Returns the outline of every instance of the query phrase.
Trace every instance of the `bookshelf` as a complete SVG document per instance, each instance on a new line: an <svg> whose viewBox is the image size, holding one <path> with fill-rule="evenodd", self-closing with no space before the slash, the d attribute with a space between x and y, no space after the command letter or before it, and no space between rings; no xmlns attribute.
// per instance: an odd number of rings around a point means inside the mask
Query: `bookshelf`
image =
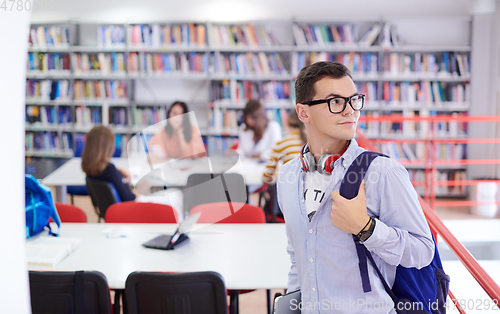
<svg viewBox="0 0 500 314"><path fill-rule="evenodd" d="M125 144L133 134L166 118L166 110L174 99L185 100L195 112L206 144L212 148L227 148L236 143L237 130L242 117L241 110L248 99L256 98L262 101L270 118L285 124L289 110L294 108L294 78L303 66L321 60L340 61L350 68L359 91L368 96L362 115L370 118L387 115L415 118L402 122L368 120L359 124L368 137L387 141L378 144L380 149L405 162L413 179L425 175L426 165L412 162L426 153L412 140L426 140L434 136L440 139L467 137L467 123L443 122L437 125L437 132L430 132L428 121L417 119L439 115L467 116L471 101L471 48L470 43L471 17L443 19L375 17L356 20L311 21L296 19L289 21L254 21L250 23L192 22L125 24L62 23L31 25L27 68L26 127L26 156L70 156L93 125L101 123L112 128L117 135L117 144L126 152ZM435 153L441 158L465 158L465 146L443 143ZM435 177L439 180L465 177L465 167L460 166L439 166ZM458 29L462 34L449 36L450 29ZM404 145L393 141L403 139L412 143ZM461 195L458 191L443 194Z"/></svg>

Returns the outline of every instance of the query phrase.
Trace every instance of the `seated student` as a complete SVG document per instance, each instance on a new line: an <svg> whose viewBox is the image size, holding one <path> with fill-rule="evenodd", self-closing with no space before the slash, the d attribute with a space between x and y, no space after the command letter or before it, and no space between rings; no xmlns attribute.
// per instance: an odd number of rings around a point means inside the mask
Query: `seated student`
<svg viewBox="0 0 500 314"><path fill-rule="evenodd" d="M301 149L306 141L306 136L304 124L299 120L296 111L291 111L287 123L290 128L290 134L284 137L282 140L278 141L272 149L270 158L267 162L265 171L263 175L263 179L264 183L271 184L275 182L276 178L276 168L281 161L284 164L296 157L300 155Z"/></svg>
<svg viewBox="0 0 500 314"><path fill-rule="evenodd" d="M272 147L282 138L281 127L276 121L269 121L266 114L265 109L258 100L250 100L246 105L243 111L243 116L244 124L240 125L239 136L238 153L244 157L253 158L260 158L261 160L265 160L269 157L269 153Z"/></svg>
<svg viewBox="0 0 500 314"><path fill-rule="evenodd" d="M111 182L115 187L122 201L130 201L135 200L136 196L129 188L127 183L131 181L131 176L129 172L123 169L118 169L109 161L112 157L115 150L115 136L110 129L104 126L95 126L87 135L86 143L81 157L82 163L81 167L89 178Z"/></svg>
<svg viewBox="0 0 500 314"><path fill-rule="evenodd" d="M166 126L153 136L149 142L148 146L152 159L158 161L173 158L177 159L186 158L198 158L206 155L206 150L199 132L198 128L192 125L190 120L186 103L177 101L170 106L167 115L168 118Z"/></svg>

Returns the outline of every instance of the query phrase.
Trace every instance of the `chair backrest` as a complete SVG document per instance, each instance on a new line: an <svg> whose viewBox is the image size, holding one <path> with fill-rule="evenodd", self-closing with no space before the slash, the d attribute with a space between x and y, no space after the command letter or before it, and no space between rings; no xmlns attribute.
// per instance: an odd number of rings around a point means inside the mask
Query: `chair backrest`
<svg viewBox="0 0 500 314"><path fill-rule="evenodd" d="M189 215L193 215L198 212L203 212L197 222L200 223L266 223L265 212L259 207L245 203L235 202L230 203L226 202L220 202L216 203L211 203L194 206Z"/></svg>
<svg viewBox="0 0 500 314"><path fill-rule="evenodd" d="M55 206L59 215L61 222L74 223L83 223L87 222L87 218L85 212L81 209L75 206L58 202L57 203L56 201Z"/></svg>
<svg viewBox="0 0 500 314"><path fill-rule="evenodd" d="M99 211L99 218L104 218L107 208L113 204L121 202L121 200L118 194L116 189L113 184L107 181L92 179L86 176L86 185L90 196L94 204L98 207Z"/></svg>
<svg viewBox="0 0 500 314"><path fill-rule="evenodd" d="M96 271L74 272L48 272L30 271L29 276L31 300L32 314L59 313L82 313L111 314L111 302L109 289L107 281L105 277L102 273Z"/></svg>
<svg viewBox="0 0 500 314"><path fill-rule="evenodd" d="M218 202L247 202L247 191L243 176L236 173L213 174L207 173L196 173L190 175L188 178L186 187L183 192L184 196L183 195L184 212L189 213L194 206L202 204Z"/></svg>
<svg viewBox="0 0 500 314"><path fill-rule="evenodd" d="M108 223L177 223L177 213L172 206L154 203L146 203L131 201L126 202L116 203L108 208L105 215L105 222Z"/></svg>
<svg viewBox="0 0 500 314"><path fill-rule="evenodd" d="M173 313L180 314L227 314L227 306L226 289L222 276L215 272L175 273L165 273L133 272L128 277L126 281L125 296L125 303L126 313L133 314L146 314L144 313L167 314Z"/></svg>

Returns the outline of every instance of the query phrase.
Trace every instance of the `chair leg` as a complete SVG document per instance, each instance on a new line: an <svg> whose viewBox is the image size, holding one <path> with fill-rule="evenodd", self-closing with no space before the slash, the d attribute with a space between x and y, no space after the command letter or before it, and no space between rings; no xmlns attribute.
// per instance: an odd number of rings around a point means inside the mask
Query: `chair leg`
<svg viewBox="0 0 500 314"><path fill-rule="evenodd" d="M239 290L231 290L230 293L230 314L239 314Z"/></svg>
<svg viewBox="0 0 500 314"><path fill-rule="evenodd" d="M272 305L271 294L271 290L269 289L266 290L267 300L267 313L270 314L272 313Z"/></svg>
<svg viewBox="0 0 500 314"><path fill-rule="evenodd" d="M123 290L121 289L117 289L116 291L115 289L114 304L114 314L119 314L121 313L120 309L120 305L121 295L123 294Z"/></svg>
<svg viewBox="0 0 500 314"><path fill-rule="evenodd" d="M70 194L71 202L72 205L74 205L74 195L72 194Z"/></svg>

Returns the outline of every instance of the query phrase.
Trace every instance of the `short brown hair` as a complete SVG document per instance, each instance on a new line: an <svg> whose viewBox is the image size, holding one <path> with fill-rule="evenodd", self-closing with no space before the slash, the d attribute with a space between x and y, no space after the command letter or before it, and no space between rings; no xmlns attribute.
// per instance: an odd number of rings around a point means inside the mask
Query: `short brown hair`
<svg viewBox="0 0 500 314"><path fill-rule="evenodd" d="M115 149L115 136L110 129L104 126L96 126L87 134L85 147L82 154L82 161L81 166L83 171L89 176L99 176L107 166L111 157L112 157Z"/></svg>
<svg viewBox="0 0 500 314"><path fill-rule="evenodd" d="M322 61L320 62L316 62L301 69L295 81L295 96L297 104L306 102L312 100L316 92L314 86L316 82L326 77L337 79L348 76L352 79L351 73L347 67L341 63L338 62Z"/></svg>

